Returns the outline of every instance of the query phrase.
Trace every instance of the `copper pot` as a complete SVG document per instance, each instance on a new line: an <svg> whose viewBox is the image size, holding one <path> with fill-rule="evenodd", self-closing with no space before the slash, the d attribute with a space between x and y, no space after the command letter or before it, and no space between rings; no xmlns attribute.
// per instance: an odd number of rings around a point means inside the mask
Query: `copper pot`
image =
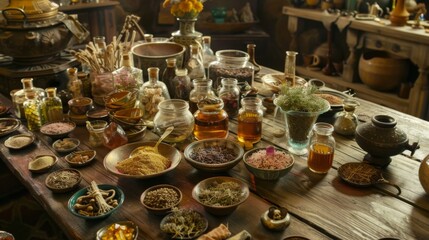
<svg viewBox="0 0 429 240"><path fill-rule="evenodd" d="M417 143L409 144L406 133L400 129L396 127L397 122L393 117L386 115L377 115L371 118L371 122L360 124L356 129L355 138L358 145L368 153L364 158L369 162L384 167L386 167L391 161L390 157L398 154L406 150L410 150L412 156L419 147Z"/></svg>
<svg viewBox="0 0 429 240"><path fill-rule="evenodd" d="M81 42L89 36L89 32L74 18L58 11L58 5L47 0L35 0L31 1L17 0L12 0L8 8L2 9L3 21L0 22L0 49L3 54L13 57L15 63L24 64L36 64L54 61L61 51L78 42Z"/></svg>

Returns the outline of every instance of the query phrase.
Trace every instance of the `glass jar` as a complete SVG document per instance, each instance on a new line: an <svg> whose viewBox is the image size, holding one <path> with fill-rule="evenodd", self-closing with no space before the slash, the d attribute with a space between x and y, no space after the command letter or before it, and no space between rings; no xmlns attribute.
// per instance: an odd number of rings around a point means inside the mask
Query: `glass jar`
<svg viewBox="0 0 429 240"><path fill-rule="evenodd" d="M42 119L41 106L41 102L38 98L36 92L32 90L27 90L25 93L26 99L23 104L25 115L27 122L27 126L30 131L38 131L42 125L43 124Z"/></svg>
<svg viewBox="0 0 429 240"><path fill-rule="evenodd" d="M189 137L192 133L194 126L194 118L192 114L189 110L189 104L185 100L179 99L171 99L162 101L158 106L159 110L154 119L154 131L160 135L165 132L166 129L171 126L175 126L173 132L168 135L164 140L165 141L171 143L179 142L183 141Z"/></svg>
<svg viewBox="0 0 429 240"><path fill-rule="evenodd" d="M239 84L238 83L237 79L233 78L225 78L221 80L222 86L219 91L218 95L222 100L224 104L223 108L227 113L230 118L237 116L239 108L240 90L240 89L237 84Z"/></svg>
<svg viewBox="0 0 429 240"><path fill-rule="evenodd" d="M67 71L68 78L68 83L67 87L70 92L72 93L74 98L81 97L83 97L83 86L82 82L78 77L78 69L76 68L68 68Z"/></svg>
<svg viewBox="0 0 429 240"><path fill-rule="evenodd" d="M249 62L249 55L245 52L237 50L221 50L216 52L216 60L209 64L208 71L208 78L213 80L213 88L217 91L221 83L222 78L236 78L238 81L238 85L243 85L246 81L251 87L253 82L254 76L254 69L253 65Z"/></svg>
<svg viewBox="0 0 429 240"><path fill-rule="evenodd" d="M308 160L307 164L309 169L313 172L323 174L327 173L332 166L334 156L335 144L335 140L332 135L334 128L330 123L321 123L314 124L313 129L313 133L310 139Z"/></svg>
<svg viewBox="0 0 429 240"><path fill-rule="evenodd" d="M86 123L86 127L89 133L89 144L91 147L95 147L102 146L104 143L104 131L107 127L108 123L106 121L100 120L96 120L94 121L87 121Z"/></svg>
<svg viewBox="0 0 429 240"><path fill-rule="evenodd" d="M357 100L350 98L343 100L343 111L338 113L334 124L334 129L336 133L347 136L351 136L355 134L355 131L358 125L358 118L355 113L354 113L357 106L359 106L359 102Z"/></svg>
<svg viewBox="0 0 429 240"><path fill-rule="evenodd" d="M228 114L223 109L223 103L221 99L216 97L206 97L198 102L198 110L194 114L195 121L193 133L194 133L194 137L198 140L201 140L211 138L226 138L228 134L229 124Z"/></svg>
<svg viewBox="0 0 429 240"><path fill-rule="evenodd" d="M295 84L295 80L296 62L296 55L299 53L292 51L286 51L286 55L284 73L286 83L292 86L296 85Z"/></svg>
<svg viewBox="0 0 429 240"><path fill-rule="evenodd" d="M190 78L187 74L187 69L176 69L175 74L176 76L172 79L171 84L172 88L171 89L171 98L176 99L189 100L189 96L191 89L191 82Z"/></svg>
<svg viewBox="0 0 429 240"><path fill-rule="evenodd" d="M186 61L185 67L188 71L188 75L191 80L197 78L204 78L206 77L205 72L205 68L204 68L202 56L199 49L200 49L200 45L196 44L192 44L191 46L190 44L190 50L191 54L190 57L187 62Z"/></svg>
<svg viewBox="0 0 429 240"><path fill-rule="evenodd" d="M43 117L46 122L50 122L61 121L63 120L63 107L61 99L56 95L56 90L55 86L50 88L46 88L45 90L47 94L47 97L42 100L42 111Z"/></svg>
<svg viewBox="0 0 429 240"><path fill-rule="evenodd" d="M193 115L198 109L197 105L199 101L207 97L212 97L216 96L212 89L212 79L198 78L192 80L193 85L193 89L191 91L189 95L189 100L190 110Z"/></svg>
<svg viewBox="0 0 429 240"><path fill-rule="evenodd" d="M202 37L203 43L203 64L205 69L207 69L210 63L216 59L215 55L212 49L211 48L211 36L204 36Z"/></svg>
<svg viewBox="0 0 429 240"><path fill-rule="evenodd" d="M166 67L163 72L161 79L166 85L170 96L173 96L174 86L172 85L172 81L173 79L176 75L177 63L177 59L175 58L168 58L164 61L166 61Z"/></svg>
<svg viewBox="0 0 429 240"><path fill-rule="evenodd" d="M166 99L170 99L170 94L169 96L168 90L164 82L159 81L159 68L155 67L148 67L148 75L149 81L144 83L142 88L142 92L140 101L142 105L144 110L144 114L143 118L150 123L152 123L155 116L158 111L158 107L159 103Z"/></svg>
<svg viewBox="0 0 429 240"><path fill-rule="evenodd" d="M40 102L46 95L44 89L35 87L33 85L33 78L22 78L21 81L23 88L18 90L13 90L10 92L15 116L19 118L25 118L25 115L24 108L23 104L26 99L25 92L28 90L32 90L36 92L36 96Z"/></svg>
<svg viewBox="0 0 429 240"><path fill-rule="evenodd" d="M237 119L238 123L237 137L239 142L244 143L245 147L249 143L253 144L259 142L262 136L262 122L263 118L262 103L261 99L254 97L247 97L243 99L242 98L241 103L242 107L240 108Z"/></svg>

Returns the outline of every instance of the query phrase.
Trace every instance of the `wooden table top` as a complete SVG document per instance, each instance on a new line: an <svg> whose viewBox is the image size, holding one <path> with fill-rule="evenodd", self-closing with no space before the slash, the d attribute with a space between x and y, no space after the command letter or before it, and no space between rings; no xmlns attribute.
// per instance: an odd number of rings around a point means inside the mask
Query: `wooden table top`
<svg viewBox="0 0 429 240"><path fill-rule="evenodd" d="M312 174L307 168L306 158L297 156L295 165L287 175L276 181L264 181L252 178L242 162L229 171L221 174L200 172L192 167L183 159L176 169L162 176L145 180L119 178L106 170L103 165L103 160L109 149L102 147L95 148L97 153L95 162L85 167L79 168L83 178L79 188L85 188L93 179L98 183L115 184L125 192L125 200L121 208L106 219L94 221L88 221L75 216L68 211L67 202L74 192L64 193L52 193L44 184L45 179L49 173L33 174L29 171L27 165L30 158L40 154L56 154L60 159L50 172L70 166L63 160L65 155L56 153L51 146L53 140L39 133L35 133L37 139L31 146L19 151L13 151L6 148L3 143L9 136L28 131L24 124L14 133L0 138L0 150L1 158L64 231L70 239L94 239L97 230L106 225L123 220L131 220L139 226L139 239L169 239L169 236L161 232L159 226L162 216L151 215L141 204L139 200L144 190L153 185L165 183L179 187L184 195L180 207L195 209L204 214L209 222L209 230L222 223L227 224L233 235L245 229L256 239L283 239L290 236L301 236L311 239L378 239L385 238L408 239L427 239L429 235L429 196L424 191L419 181L418 174L420 163L429 152L429 122L359 99L361 104L355 113L370 116L378 114L387 114L396 118L399 128L406 132L410 142L419 141L421 147L411 158L409 150L393 157L390 165L382 171L387 180L400 186L402 193L398 196L394 195L395 189L387 185L359 188L348 185L338 177L337 170L342 164L350 162L361 162L365 154L352 137L345 137L335 134L336 146L333 168L325 175ZM240 179L248 184L251 191L250 197L231 214L224 217L216 217L206 212L191 196L192 187L205 178L219 175L231 176ZM287 207L291 216L291 223L285 231L273 232L263 228L259 217L272 205ZM286 148L286 137L274 137L274 133L283 127L283 123L275 119L270 115L266 115L263 124L263 140L254 147L263 147L271 144L281 148ZM87 129L79 126L69 136L81 139L80 149L89 149ZM229 139L236 140L237 121L231 120ZM142 141L156 140L158 136L148 130ZM186 143L174 145L183 152ZM11 103L2 95L0 101L7 104ZM262 93L264 89L260 83L255 83Z"/></svg>

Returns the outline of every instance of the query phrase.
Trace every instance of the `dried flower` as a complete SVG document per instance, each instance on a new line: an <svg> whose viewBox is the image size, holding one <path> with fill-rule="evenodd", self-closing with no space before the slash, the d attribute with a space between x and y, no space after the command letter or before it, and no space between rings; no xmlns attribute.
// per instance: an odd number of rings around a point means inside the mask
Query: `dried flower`
<svg viewBox="0 0 429 240"><path fill-rule="evenodd" d="M206 0L164 0L163 5L164 9L170 7L170 13L174 16L180 18L189 18L189 19L197 17L199 13L203 10L203 4Z"/></svg>

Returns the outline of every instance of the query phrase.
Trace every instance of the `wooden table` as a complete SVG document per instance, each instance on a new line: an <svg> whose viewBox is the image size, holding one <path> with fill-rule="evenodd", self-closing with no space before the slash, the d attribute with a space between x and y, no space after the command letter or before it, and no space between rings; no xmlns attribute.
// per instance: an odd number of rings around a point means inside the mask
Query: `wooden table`
<svg viewBox="0 0 429 240"><path fill-rule="evenodd" d="M90 41L92 41L92 38L96 36L105 36L106 42L109 43L112 41L113 37L117 35L116 19L115 14L115 6L119 5L120 3L116 1L102 0L97 2L85 3L79 3L74 5L62 6L59 9L59 11L69 14L77 14L79 21L85 25L89 31L91 35Z"/></svg>
<svg viewBox="0 0 429 240"><path fill-rule="evenodd" d="M302 236L312 239L375 239L386 238L409 239L429 239L429 197L424 191L419 182L418 173L420 162L429 152L429 122L360 99L360 105L356 113L371 116L377 114L389 114L397 119L399 127L407 133L410 141L420 141L421 148L411 158L408 151L393 157L392 163L382 171L386 179L400 186L402 194L395 197L395 189L389 186L381 185L365 188L358 188L348 185L339 179L336 168L347 162L361 162L365 153L352 138L334 135L337 143L333 167L326 175L313 174L307 169L305 157L297 157L294 167L288 174L277 181L252 180L242 161L230 171L223 174L238 178L248 183L251 193L246 202L230 215L225 217L215 217L206 212L191 197L192 188L201 180L218 174L210 174L197 171L183 159L175 170L163 176L147 180L126 179L120 178L108 172L103 166L103 158L110 151L103 147L96 148L97 154L95 163L79 169L84 177L79 188L87 187L93 179L97 182L117 185L125 192L125 201L122 207L107 219L95 221L86 221L71 214L67 209L67 202L73 193L54 194L43 184L48 173L40 174L31 174L26 167L30 158L39 154L57 154L60 158L59 162L51 171L69 167L63 159L64 155L58 155L51 147L52 140L36 132L37 139L33 145L19 151L11 151L0 143L0 157L64 231L70 239L94 239L97 229L117 221L130 220L136 223L140 230L138 239L170 239L167 235L160 231L159 226L162 217L149 214L139 201L141 193L150 186L163 183L175 185L181 189L184 196L180 206L198 210L206 216L209 222L209 230L223 223L227 224L233 235L245 229L251 233L254 239L282 239L289 236ZM260 215L273 205L283 206L288 209L292 219L289 227L284 232L272 232L265 229L260 222ZM270 144L286 149L286 138L274 138L274 133L283 127L283 123L267 114L263 124L263 140L255 146L260 147ZM88 131L83 127L78 127L69 135L81 139L80 149L88 149ZM236 139L237 122L231 120L229 139ZM147 130L144 141L155 140L158 136ZM26 126L22 126L15 134L27 132ZM179 150L183 150L186 143L175 145ZM8 136L0 137L0 142L4 143ZM255 83L262 92L264 90L260 83ZM2 96L0 101L7 103L7 99Z"/></svg>

